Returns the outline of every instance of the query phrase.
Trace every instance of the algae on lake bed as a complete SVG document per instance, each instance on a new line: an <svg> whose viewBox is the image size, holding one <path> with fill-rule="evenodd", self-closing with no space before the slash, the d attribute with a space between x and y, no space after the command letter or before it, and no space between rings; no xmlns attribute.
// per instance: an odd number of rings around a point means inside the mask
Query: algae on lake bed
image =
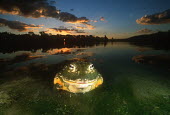
<svg viewBox="0 0 170 115"><path fill-rule="evenodd" d="M49 81L45 81L39 77L32 77L26 76L20 76L19 79L10 81L2 84L0 86L1 97L3 97L5 103L0 103L0 110L2 114L8 114L12 113L17 115L26 114L30 115L43 114L73 114L77 115L81 113L82 114L86 114L90 113L96 115L101 115L105 113L110 114L120 114L124 115L141 114L170 114L169 106L170 108L170 90L167 86L146 77L142 78L136 76L128 77L124 77L123 75L119 76L122 77L120 81L111 84L106 80L105 84L97 89L87 93L83 94L72 94L68 92L62 91L57 91L52 89L54 88L49 87L48 83L43 83Z"/></svg>

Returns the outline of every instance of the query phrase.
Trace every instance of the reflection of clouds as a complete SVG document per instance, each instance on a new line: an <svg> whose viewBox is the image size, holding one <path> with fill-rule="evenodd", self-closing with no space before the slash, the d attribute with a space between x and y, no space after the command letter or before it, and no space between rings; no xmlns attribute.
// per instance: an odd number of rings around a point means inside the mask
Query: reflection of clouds
<svg viewBox="0 0 170 115"><path fill-rule="evenodd" d="M135 56L131 59L134 61L138 63L150 64L157 65L168 65L169 67L170 63L170 55L167 55L163 54L161 55L141 55Z"/></svg>
<svg viewBox="0 0 170 115"><path fill-rule="evenodd" d="M41 58L45 56L43 55L33 55L30 53L23 53L19 55L18 55L13 59L10 61L13 63L17 63L18 62L30 60L38 58Z"/></svg>
<svg viewBox="0 0 170 115"><path fill-rule="evenodd" d="M138 63L144 63L144 55L137 55L139 56L135 56L131 59L134 61Z"/></svg>
<svg viewBox="0 0 170 115"><path fill-rule="evenodd" d="M71 54L71 53L73 50L69 48L62 48L60 49L55 49L47 51L47 53L52 54L50 55L63 54Z"/></svg>
<svg viewBox="0 0 170 115"><path fill-rule="evenodd" d="M136 49L138 50L137 51L143 52L152 50L152 48L140 47Z"/></svg>
<svg viewBox="0 0 170 115"><path fill-rule="evenodd" d="M86 49L81 48L83 49L77 48L62 48L60 49L55 49L49 50L46 52L52 55L63 54L75 54L84 50Z"/></svg>
<svg viewBox="0 0 170 115"><path fill-rule="evenodd" d="M10 59L6 58L8 59L0 59L0 62L3 62L9 64L18 63L26 61L35 59L39 58L43 58L45 56L43 55L34 55L31 53L21 53L23 54L16 55L14 58Z"/></svg>
<svg viewBox="0 0 170 115"><path fill-rule="evenodd" d="M75 55L80 56L88 56L89 57L94 56L94 53L92 52L81 52Z"/></svg>

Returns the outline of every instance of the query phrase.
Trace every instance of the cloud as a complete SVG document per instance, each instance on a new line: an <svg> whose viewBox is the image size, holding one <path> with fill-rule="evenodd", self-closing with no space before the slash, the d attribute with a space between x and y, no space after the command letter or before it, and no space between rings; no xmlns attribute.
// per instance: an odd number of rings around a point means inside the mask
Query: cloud
<svg viewBox="0 0 170 115"><path fill-rule="evenodd" d="M138 24L147 25L156 25L170 23L170 9L167 10L163 12L151 15L145 15L144 17L140 17L142 18L136 20L136 21Z"/></svg>
<svg viewBox="0 0 170 115"><path fill-rule="evenodd" d="M8 2L5 1L7 0L1 0L0 3L0 13L2 14L6 14L6 13L14 15L18 15L26 17L36 18L43 17L52 17L58 14L58 10L53 6L50 6L48 2L45 0L8 0Z"/></svg>
<svg viewBox="0 0 170 115"><path fill-rule="evenodd" d="M43 25L41 25L27 24L22 22L16 21L11 21L1 18L0 19L0 26L6 26L10 28L11 29L18 30L16 31L25 32L30 30L28 29L42 28L41 26Z"/></svg>
<svg viewBox="0 0 170 115"><path fill-rule="evenodd" d="M77 26L74 28L81 29L88 29L92 30L96 28L95 27L89 24L86 24L85 28L84 26Z"/></svg>
<svg viewBox="0 0 170 115"><path fill-rule="evenodd" d="M87 33L85 31L81 30L75 30L76 33Z"/></svg>
<svg viewBox="0 0 170 115"><path fill-rule="evenodd" d="M78 29L86 29L86 27L78 26L75 27Z"/></svg>
<svg viewBox="0 0 170 115"><path fill-rule="evenodd" d="M85 22L82 24L86 25L86 28L91 30L95 29L95 26L92 25Z"/></svg>
<svg viewBox="0 0 170 115"><path fill-rule="evenodd" d="M50 1L50 4L56 4L56 1Z"/></svg>
<svg viewBox="0 0 170 115"><path fill-rule="evenodd" d="M64 22L76 23L85 24L89 22L91 21L85 17L77 17L74 15L70 13L66 12L62 12L54 6L51 6L48 2L48 0L7 0L9 1L4 0L0 0L0 13L3 14L7 14L18 15L31 18L49 17L57 19Z"/></svg>
<svg viewBox="0 0 170 115"><path fill-rule="evenodd" d="M86 17L82 17L77 20L75 21L70 21L67 23L76 24L82 24L86 26L85 28L84 26L84 28L92 30L95 29L95 26L92 25L88 23L89 21Z"/></svg>
<svg viewBox="0 0 170 115"><path fill-rule="evenodd" d="M95 23L99 21L96 20L90 20L90 21Z"/></svg>
<svg viewBox="0 0 170 115"><path fill-rule="evenodd" d="M101 16L100 21L105 21L105 19L106 18L102 17Z"/></svg>
<svg viewBox="0 0 170 115"><path fill-rule="evenodd" d="M70 9L70 11L74 11L74 9Z"/></svg>
<svg viewBox="0 0 170 115"><path fill-rule="evenodd" d="M48 28L48 31L47 29L46 33L59 34L72 34L81 33L85 33L84 30L80 30L73 28L69 28L61 26L58 28Z"/></svg>
<svg viewBox="0 0 170 115"><path fill-rule="evenodd" d="M146 33L151 33L155 32L149 29L145 28L145 29L138 30L137 33L145 34Z"/></svg>

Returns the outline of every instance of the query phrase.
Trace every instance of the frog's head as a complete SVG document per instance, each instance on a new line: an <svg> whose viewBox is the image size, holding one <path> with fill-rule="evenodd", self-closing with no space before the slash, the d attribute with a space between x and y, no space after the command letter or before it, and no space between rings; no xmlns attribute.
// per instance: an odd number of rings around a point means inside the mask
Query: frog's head
<svg viewBox="0 0 170 115"><path fill-rule="evenodd" d="M93 64L89 62L86 60L81 60L75 59L77 60L72 60L70 63L66 64L62 70L58 73L56 75L54 79L54 83L58 90L59 89L60 89L75 93L84 93L90 91L94 89L103 83L103 79L100 73L94 68Z"/></svg>

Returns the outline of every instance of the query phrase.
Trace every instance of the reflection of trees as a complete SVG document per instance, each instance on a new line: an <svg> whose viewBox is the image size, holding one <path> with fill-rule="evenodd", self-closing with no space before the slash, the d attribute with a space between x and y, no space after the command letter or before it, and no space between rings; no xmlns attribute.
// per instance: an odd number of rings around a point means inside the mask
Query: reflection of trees
<svg viewBox="0 0 170 115"><path fill-rule="evenodd" d="M129 42L133 45L142 46L146 46L151 47L155 49L160 49L169 50L170 48L170 30L166 32L159 32L151 34L143 35L134 36L126 39L113 39L113 38L109 41L116 42Z"/></svg>
<svg viewBox="0 0 170 115"><path fill-rule="evenodd" d="M59 34L55 35L47 34L43 31L38 33L40 33L40 35L37 35L33 33L35 32L30 32L27 34L18 35L5 32L0 33L0 52L6 53L7 52L12 52L22 50L26 50L35 52L36 50L41 49L44 51L46 51L52 48L56 48L71 47L76 47L74 46L83 47L92 46L100 44L102 41L102 43L106 43L108 40L108 39L105 35L105 37L97 37L90 35L61 35ZM64 42L66 43L64 46Z"/></svg>
<svg viewBox="0 0 170 115"><path fill-rule="evenodd" d="M156 49L162 49L169 50L170 48L170 44L169 46L170 40L170 30L166 32L159 32L152 34L148 35L144 35L136 36L129 38L126 40L128 41L135 45L144 46L148 46L152 47Z"/></svg>

